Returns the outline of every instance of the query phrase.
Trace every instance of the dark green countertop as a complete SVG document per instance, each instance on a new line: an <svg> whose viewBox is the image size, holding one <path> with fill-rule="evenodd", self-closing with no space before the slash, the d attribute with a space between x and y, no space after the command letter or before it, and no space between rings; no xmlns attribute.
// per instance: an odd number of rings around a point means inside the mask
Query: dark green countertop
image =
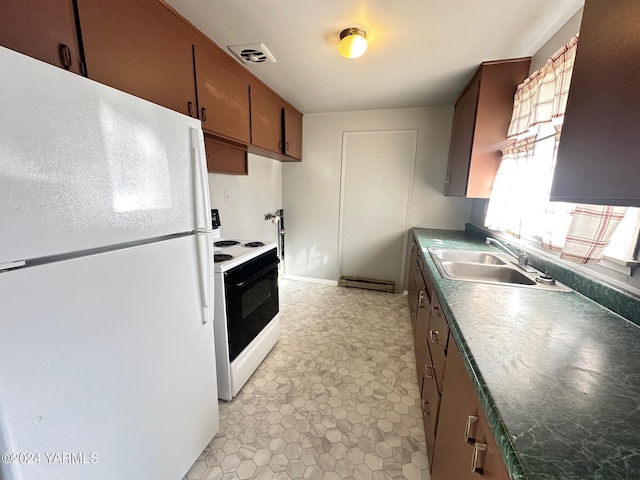
<svg viewBox="0 0 640 480"><path fill-rule="evenodd" d="M498 250L460 232L414 228L414 232L434 281L434 286L456 342L460 349L512 479L612 480L619 479L640 479L640 327L576 292L569 293L442 279L428 252L428 247Z"/></svg>

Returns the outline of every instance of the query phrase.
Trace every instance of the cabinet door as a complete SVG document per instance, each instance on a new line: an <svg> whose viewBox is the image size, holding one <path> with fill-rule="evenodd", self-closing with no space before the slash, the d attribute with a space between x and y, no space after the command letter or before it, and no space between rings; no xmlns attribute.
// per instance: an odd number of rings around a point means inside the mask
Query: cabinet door
<svg viewBox="0 0 640 480"><path fill-rule="evenodd" d="M160 2L147 0L111 0L107 2L99 0L77 0L88 77L97 81L187 115L195 116L195 83L193 73L192 43L179 33L174 26L163 20L168 11Z"/></svg>
<svg viewBox="0 0 640 480"><path fill-rule="evenodd" d="M194 52L196 71L198 102L203 129L208 132L242 142L246 144L250 143L249 76L247 72L227 55L211 45L203 43L196 44Z"/></svg>
<svg viewBox="0 0 640 480"><path fill-rule="evenodd" d="M204 139L206 154L207 168L208 172L241 175L248 175L247 151L245 147L236 146L228 143L215 140L206 135Z"/></svg>
<svg viewBox="0 0 640 480"><path fill-rule="evenodd" d="M433 458L435 450L435 446L439 412L441 399L435 387L435 383L433 378L425 377L422 386L421 395L423 419L425 438L427 446L427 453L429 465L433 465Z"/></svg>
<svg viewBox="0 0 640 480"><path fill-rule="evenodd" d="M420 271L416 266L414 272L413 279L415 291L418 291L414 302L410 308L411 314L411 318L414 335L415 336L416 332L418 316L422 310L425 310L427 317L424 325L426 330L428 323L428 309L424 308L428 306L428 300L426 299L425 284Z"/></svg>
<svg viewBox="0 0 640 480"><path fill-rule="evenodd" d="M476 109L480 85L480 75L476 74L455 105L447 177L445 183L445 195L452 196L466 196L467 184L476 114Z"/></svg>
<svg viewBox="0 0 640 480"><path fill-rule="evenodd" d="M449 348L445 376L446 382L442 397L438 429L431 475L433 480L457 480L474 479L474 474L471 469L471 462L473 451L474 436L478 428L480 414L476 400L476 392L467 373L461 356L453 340Z"/></svg>
<svg viewBox="0 0 640 480"><path fill-rule="evenodd" d="M486 418L481 414L475 440L476 442L473 447L477 450L475 457L472 453L472 462L475 472L481 474L483 479L494 480L510 480L510 476L498 448Z"/></svg>
<svg viewBox="0 0 640 480"><path fill-rule="evenodd" d="M431 303L431 312L429 326L427 336L433 367L433 373L439 390L442 394L443 388L444 375L446 359L446 349L449 330L445 319L442 313L439 301L434 293Z"/></svg>
<svg viewBox="0 0 640 480"><path fill-rule="evenodd" d="M414 338L416 361L417 382L419 387L422 386L426 367L427 365L430 369L432 364L428 342L428 329L430 318L430 310L429 305L424 296L424 289L420 293L416 308Z"/></svg>
<svg viewBox="0 0 640 480"><path fill-rule="evenodd" d="M455 342L451 339L448 347L444 389L442 397L431 476L432 480L471 480L480 478L478 474L482 474L482 478L494 480L508 480L509 476L494 439L486 421L472 382L466 370L464 362Z"/></svg>
<svg viewBox="0 0 640 480"><path fill-rule="evenodd" d="M251 144L275 153L282 153L282 104L277 96L260 84L255 82L251 84L250 96L251 100Z"/></svg>
<svg viewBox="0 0 640 480"><path fill-rule="evenodd" d="M427 416L425 428L425 435L431 435L436 436L438 425L438 417L440 410L440 393L434 376L426 370L422 382L422 414L426 412ZM428 361L431 361L430 357Z"/></svg>
<svg viewBox="0 0 640 480"><path fill-rule="evenodd" d="M409 306L412 318L412 324L416 323L413 318L415 313L412 309L416 298L418 294L415 283L415 271L417 268L417 246L416 241L412 239L410 248L409 259L407 267L407 271L409 272L408 279L408 296Z"/></svg>
<svg viewBox="0 0 640 480"><path fill-rule="evenodd" d="M72 0L3 0L0 10L0 45L48 63L81 74L81 66Z"/></svg>
<svg viewBox="0 0 640 480"><path fill-rule="evenodd" d="M283 112L284 144L283 154L298 160L302 160L302 126L303 118L302 114L285 106Z"/></svg>
<svg viewBox="0 0 640 480"><path fill-rule="evenodd" d="M640 162L637 157L640 150L640 94L637 87L640 82L640 65L636 60L640 55L640 2L633 0L620 0L613 2L586 0L581 24L579 41L559 146L550 200L595 204L640 206L640 190L637 185L640 174Z"/></svg>
<svg viewBox="0 0 640 480"><path fill-rule="evenodd" d="M500 148L508 143L507 138L509 124L513 108L513 98L518 85L527 78L531 58L522 58L483 62L456 104L452 133L448 172L445 189L446 195L476 198L488 198L501 160Z"/></svg>

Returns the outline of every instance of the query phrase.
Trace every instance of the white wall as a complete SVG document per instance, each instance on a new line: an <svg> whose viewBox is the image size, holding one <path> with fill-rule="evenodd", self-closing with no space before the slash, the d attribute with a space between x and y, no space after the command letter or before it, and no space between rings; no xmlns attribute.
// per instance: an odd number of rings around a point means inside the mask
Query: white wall
<svg viewBox="0 0 640 480"><path fill-rule="evenodd" d="M279 161L256 155L248 154L248 167L249 175L239 175L209 174L209 185L212 208L218 208L221 220L221 234L223 238L277 241L278 235L277 225L264 220L264 214L282 208L282 165ZM225 204L224 197L225 190L229 193L229 202Z"/></svg>
<svg viewBox="0 0 640 480"><path fill-rule="evenodd" d="M471 203L468 199L445 197L443 193L447 166L453 111L453 106L433 107L304 115L303 127L303 161L298 164L284 164L282 171L286 234L285 267L286 274L328 280L337 280L338 262L338 237L342 144L342 134L346 131L362 131L408 129L418 129L418 142L409 227L416 226L449 229L463 229L470 215Z"/></svg>
<svg viewBox="0 0 640 480"><path fill-rule="evenodd" d="M541 68L551 56L567 43L568 43L572 36L579 32L583 11L582 7L578 12L545 43L532 57L530 68L530 74ZM470 223L484 227L484 222L488 200L482 199L475 199L470 219Z"/></svg>

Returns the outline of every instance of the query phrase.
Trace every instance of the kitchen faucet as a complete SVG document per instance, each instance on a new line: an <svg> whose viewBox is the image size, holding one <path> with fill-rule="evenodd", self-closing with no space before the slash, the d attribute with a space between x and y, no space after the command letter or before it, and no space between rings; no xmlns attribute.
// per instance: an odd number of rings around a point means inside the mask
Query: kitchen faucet
<svg viewBox="0 0 640 480"><path fill-rule="evenodd" d="M518 265L525 267L528 265L528 256L523 250L519 250L517 255L510 250L507 246L507 242L504 244L496 239L490 237L486 237L485 243L491 245L489 244L494 244L495 246L500 248L518 261Z"/></svg>

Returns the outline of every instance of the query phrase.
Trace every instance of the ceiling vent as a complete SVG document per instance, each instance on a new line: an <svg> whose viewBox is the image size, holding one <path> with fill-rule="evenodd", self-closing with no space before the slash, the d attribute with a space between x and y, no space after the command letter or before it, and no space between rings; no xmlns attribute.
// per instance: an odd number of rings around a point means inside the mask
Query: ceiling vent
<svg viewBox="0 0 640 480"><path fill-rule="evenodd" d="M233 45L226 47L244 63L264 63L266 62L275 63L276 59L273 55L263 43L255 43L253 44Z"/></svg>

